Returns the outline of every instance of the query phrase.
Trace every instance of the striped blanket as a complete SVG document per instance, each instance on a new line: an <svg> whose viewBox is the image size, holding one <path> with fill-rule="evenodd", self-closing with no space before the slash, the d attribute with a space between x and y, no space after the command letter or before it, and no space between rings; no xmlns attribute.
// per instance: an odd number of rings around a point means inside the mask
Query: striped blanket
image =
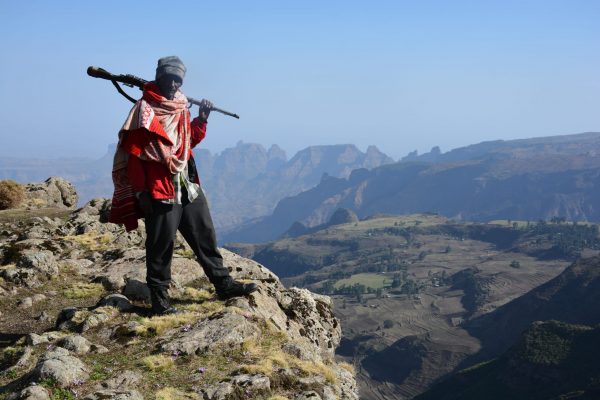
<svg viewBox="0 0 600 400"><path fill-rule="evenodd" d="M114 190L109 222L120 224L124 224L127 231L135 230L138 225L137 219L143 216L140 209L133 189L127 175L127 166L129 157L138 157L143 160L160 162L167 166L171 173L175 174L184 170L190 155L190 125L187 98L179 90L172 101L160 96L158 87L151 81L144 88L143 96L133 107L119 133L119 143L114 157L112 175Z"/></svg>

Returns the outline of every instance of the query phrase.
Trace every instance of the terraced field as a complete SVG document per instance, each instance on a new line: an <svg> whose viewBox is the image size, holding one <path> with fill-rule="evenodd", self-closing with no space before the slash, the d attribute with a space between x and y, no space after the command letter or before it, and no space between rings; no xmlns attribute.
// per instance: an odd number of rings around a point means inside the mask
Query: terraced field
<svg viewBox="0 0 600 400"><path fill-rule="evenodd" d="M336 313L342 323L344 342L339 352L341 357L354 364L358 373L362 399L408 399L424 391L436 380L458 367L463 360L480 349L480 342L460 326L467 320L489 312L557 276L571 263L572 255L554 258L540 256L556 249L560 237L560 226L548 226L550 234L523 221L516 224L499 221L495 224L457 224L437 215L420 214L408 216L385 216L349 224L333 226L313 234L280 241L253 249L256 259L278 273L285 269L287 260L301 259L305 263L304 270L285 279L285 284L301 286L333 295ZM339 293L341 288L354 286L354 292ZM584 252L597 254L597 250L581 248ZM571 232L572 226L565 226L565 232Z"/></svg>

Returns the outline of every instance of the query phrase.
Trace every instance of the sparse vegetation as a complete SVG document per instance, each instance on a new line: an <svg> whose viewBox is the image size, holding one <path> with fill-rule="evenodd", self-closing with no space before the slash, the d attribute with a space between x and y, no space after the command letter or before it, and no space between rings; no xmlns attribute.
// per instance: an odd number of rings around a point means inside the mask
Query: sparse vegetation
<svg viewBox="0 0 600 400"><path fill-rule="evenodd" d="M63 294L70 299L76 299L93 298L100 297L104 291L102 284L98 283L84 283L78 282L67 288L63 290Z"/></svg>
<svg viewBox="0 0 600 400"><path fill-rule="evenodd" d="M16 208L23 201L25 193L22 185L12 180L0 180L0 210L4 210Z"/></svg>
<svg viewBox="0 0 600 400"><path fill-rule="evenodd" d="M199 317L198 313L188 312L168 315L156 316L149 318L143 318L140 323L136 328L136 334L143 336L152 336L159 335L169 329L187 324L190 324L196 321Z"/></svg>
<svg viewBox="0 0 600 400"><path fill-rule="evenodd" d="M157 355L153 355L145 357L142 361L143 365L150 371L162 371L173 368L175 363L172 357L159 354Z"/></svg>

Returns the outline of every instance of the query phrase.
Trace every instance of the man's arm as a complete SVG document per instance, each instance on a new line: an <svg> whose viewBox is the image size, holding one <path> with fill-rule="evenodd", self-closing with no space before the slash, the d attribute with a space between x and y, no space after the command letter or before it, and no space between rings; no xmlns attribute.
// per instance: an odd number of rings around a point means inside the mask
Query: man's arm
<svg viewBox="0 0 600 400"><path fill-rule="evenodd" d="M204 139L206 135L206 131L207 123L205 120L203 121L198 117L191 122L191 130L192 128L191 137L191 147L194 147Z"/></svg>
<svg viewBox="0 0 600 400"><path fill-rule="evenodd" d="M206 135L206 131L207 121L213 106L212 102L204 99L199 103L199 113L198 117L193 120L191 124L192 129L191 142L191 147L194 147L204 139Z"/></svg>

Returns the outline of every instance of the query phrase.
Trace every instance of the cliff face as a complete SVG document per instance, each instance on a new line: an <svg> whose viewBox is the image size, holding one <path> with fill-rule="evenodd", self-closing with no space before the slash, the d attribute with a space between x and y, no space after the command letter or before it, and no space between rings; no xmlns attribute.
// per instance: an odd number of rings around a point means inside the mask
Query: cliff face
<svg viewBox="0 0 600 400"><path fill-rule="evenodd" d="M297 220L309 228L325 223L339 207L353 210L361 218L378 213L399 214L434 212L457 219L484 221L498 219L527 220L549 219L557 215L572 220L600 221L600 210L597 206L600 198L600 134L587 134L561 137L520 141L484 143L438 155L435 162L403 162L379 167L371 170L359 169L352 172L347 179L330 177L322 180L318 186L279 202L272 215L245 225L226 235L226 241L257 242L273 240L280 236Z"/></svg>
<svg viewBox="0 0 600 400"><path fill-rule="evenodd" d="M297 399L358 399L352 366L334 361L334 351L340 341L341 328L332 311L330 299L302 289L284 287L275 275L259 264L224 250L225 263L235 278L258 282L260 289L252 295L223 302L216 299L210 284L185 243L178 239L173 265L171 294L182 314L152 317L147 315L148 292L144 277L143 229L129 233L112 224L104 223L108 202L98 198L75 211L64 209L33 210L26 214L19 210L0 211L0 337L2 348L0 363L0 396L13 399L83 398L88 399L246 399L250 398Z"/></svg>

